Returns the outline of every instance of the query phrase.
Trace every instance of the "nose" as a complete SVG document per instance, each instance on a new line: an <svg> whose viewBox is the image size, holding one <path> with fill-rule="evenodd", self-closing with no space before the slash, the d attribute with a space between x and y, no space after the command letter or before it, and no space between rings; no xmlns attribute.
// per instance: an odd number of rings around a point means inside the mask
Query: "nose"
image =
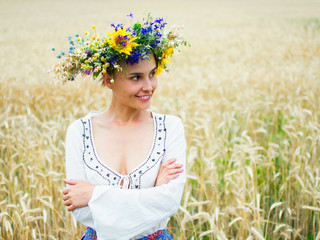
<svg viewBox="0 0 320 240"><path fill-rule="evenodd" d="M144 91L152 91L153 89L151 79L147 77L147 78L144 79L142 89Z"/></svg>

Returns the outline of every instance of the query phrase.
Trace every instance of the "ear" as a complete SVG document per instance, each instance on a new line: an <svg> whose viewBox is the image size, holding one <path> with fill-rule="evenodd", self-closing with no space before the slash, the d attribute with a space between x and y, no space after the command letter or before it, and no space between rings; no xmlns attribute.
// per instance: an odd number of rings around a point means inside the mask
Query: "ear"
<svg viewBox="0 0 320 240"><path fill-rule="evenodd" d="M113 84L110 83L110 81L112 78L108 73L104 73L106 74L103 74L103 81L105 85L106 86L110 89L112 89Z"/></svg>

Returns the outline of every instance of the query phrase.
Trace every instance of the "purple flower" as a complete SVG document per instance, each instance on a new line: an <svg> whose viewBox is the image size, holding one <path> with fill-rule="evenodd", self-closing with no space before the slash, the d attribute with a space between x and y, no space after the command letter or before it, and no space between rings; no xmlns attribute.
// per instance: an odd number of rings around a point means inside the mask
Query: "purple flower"
<svg viewBox="0 0 320 240"><path fill-rule="evenodd" d="M133 17L133 13L132 15L131 11L129 15L125 15L128 17L134 18Z"/></svg>
<svg viewBox="0 0 320 240"><path fill-rule="evenodd" d="M111 28L112 26L115 30L116 32L118 29L119 28L123 29L123 24L119 24L115 25L116 24L111 24Z"/></svg>

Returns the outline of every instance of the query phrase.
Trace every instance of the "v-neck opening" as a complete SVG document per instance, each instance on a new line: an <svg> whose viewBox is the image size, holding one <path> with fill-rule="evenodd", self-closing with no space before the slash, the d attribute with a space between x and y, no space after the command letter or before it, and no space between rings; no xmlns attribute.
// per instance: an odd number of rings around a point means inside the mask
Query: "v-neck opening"
<svg viewBox="0 0 320 240"><path fill-rule="evenodd" d="M92 117L96 115L97 114L93 114L96 113L98 114L100 112L90 112L88 117L90 126L89 127L89 128L91 139L92 148L95 156L96 156L98 162L104 167L108 169L115 174L121 177L129 176L143 166L150 158L153 152L157 136L157 123L155 115L156 114L150 111L149 113L152 115L153 123L153 138L152 143L147 156L143 162L142 162L136 167L126 174L122 174L117 171L109 166L101 160L96 150L94 137L93 132L93 130Z"/></svg>

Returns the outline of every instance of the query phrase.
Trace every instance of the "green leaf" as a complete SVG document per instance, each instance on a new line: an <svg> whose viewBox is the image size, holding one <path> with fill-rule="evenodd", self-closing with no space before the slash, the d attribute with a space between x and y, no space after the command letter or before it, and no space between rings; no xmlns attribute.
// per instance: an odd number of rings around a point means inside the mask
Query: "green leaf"
<svg viewBox="0 0 320 240"><path fill-rule="evenodd" d="M93 78L94 80L99 76L100 72L101 71L97 72L93 72Z"/></svg>
<svg viewBox="0 0 320 240"><path fill-rule="evenodd" d="M135 23L133 28L135 28L133 29L137 32L140 32L141 30L141 24L139 23Z"/></svg>

